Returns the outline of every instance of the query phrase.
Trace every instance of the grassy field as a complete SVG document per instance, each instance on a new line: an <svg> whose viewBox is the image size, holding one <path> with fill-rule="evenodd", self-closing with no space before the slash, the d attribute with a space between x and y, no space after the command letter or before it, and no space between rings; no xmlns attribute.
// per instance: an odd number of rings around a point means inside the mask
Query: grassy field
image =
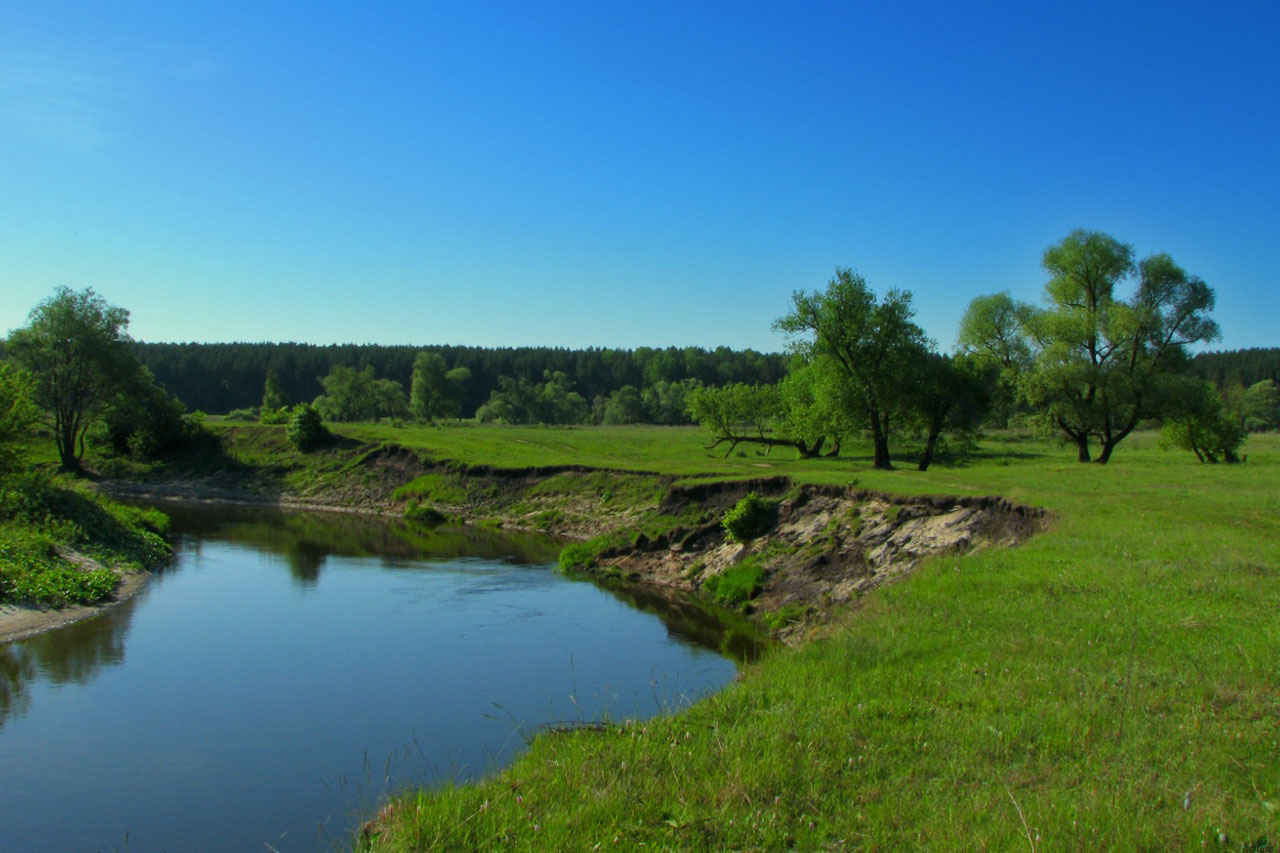
<svg viewBox="0 0 1280 853"><path fill-rule="evenodd" d="M1219 849L1280 850L1280 436L1251 438L1245 466L1202 466L1192 456L1157 451L1153 435L1137 435L1121 446L1110 466L1078 465L1066 449L1027 439L986 440L977 456L961 466L876 473L865 458L799 461L783 457L708 455L696 430L672 428L409 428L370 425L340 428L342 434L365 441L393 441L435 458L501 466L578 464L667 473L690 479L784 474L808 482L849 483L899 493L997 494L1050 509L1053 528L1017 549L935 560L864 601L829 638L778 653L746 669L740 682L677 716L590 732L539 737L512 767L476 785L407 792L388 805L375 842L379 849L753 849Z"/></svg>

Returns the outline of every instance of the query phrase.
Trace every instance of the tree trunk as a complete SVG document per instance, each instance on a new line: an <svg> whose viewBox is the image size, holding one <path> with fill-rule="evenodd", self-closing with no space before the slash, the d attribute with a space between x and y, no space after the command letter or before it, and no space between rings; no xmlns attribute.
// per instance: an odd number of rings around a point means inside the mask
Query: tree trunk
<svg viewBox="0 0 1280 853"><path fill-rule="evenodd" d="M803 440L797 440L795 444L801 458L816 458L819 454L825 442L825 436L817 438L812 446L808 446Z"/></svg>
<svg viewBox="0 0 1280 853"><path fill-rule="evenodd" d="M940 433L940 430L931 429L927 436L926 442L922 456L917 468L920 471L926 471L931 463Z"/></svg>
<svg viewBox="0 0 1280 853"><path fill-rule="evenodd" d="M887 440L887 431L881 423L878 415L872 415L871 421L874 453L873 460L873 468L883 470L893 470Z"/></svg>
<svg viewBox="0 0 1280 853"><path fill-rule="evenodd" d="M825 455L828 458L838 457L841 449L841 443L839 439L835 439L832 449Z"/></svg>
<svg viewBox="0 0 1280 853"><path fill-rule="evenodd" d="M1074 436L1077 445L1078 453L1078 461L1082 463L1087 463L1091 461L1091 456L1088 445L1088 435Z"/></svg>

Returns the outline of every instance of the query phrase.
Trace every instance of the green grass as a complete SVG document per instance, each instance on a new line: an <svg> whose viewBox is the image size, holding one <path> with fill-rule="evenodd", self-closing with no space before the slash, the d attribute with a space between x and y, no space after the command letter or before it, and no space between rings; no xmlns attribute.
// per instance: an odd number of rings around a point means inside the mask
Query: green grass
<svg viewBox="0 0 1280 853"><path fill-rule="evenodd" d="M707 849L1028 849L1259 850L1280 848L1280 436L1254 436L1243 466L1202 466L1192 456L1157 451L1149 434L1122 443L1109 466L1079 465L1056 444L1006 437L993 438L964 466L873 472L867 460L721 459L706 455L696 431L666 428L557 430L469 428L413 431L361 426L344 431L368 440L394 437L434 457L498 465L590 464L697 479L785 474L806 482L844 483L905 494L996 494L1051 510L1053 527L1018 548L934 560L864 599L827 638L775 653L744 670L742 680L678 715L591 732L538 737L511 767L477 784L408 792L392 802L379 846L389 849Z"/></svg>
<svg viewBox="0 0 1280 853"><path fill-rule="evenodd" d="M764 574L764 569L757 556L752 555L740 562L730 566L720 573L706 578L702 585L717 604L733 607L739 606L753 597L759 592Z"/></svg>
<svg viewBox="0 0 1280 853"><path fill-rule="evenodd" d="M162 513L125 506L98 495L83 484L69 479L28 474L0 483L0 603L54 607L97 602L113 593L121 580L115 569L150 569L166 560L171 552L163 537L168 521ZM71 550L100 562L102 569L82 570L65 557Z"/></svg>

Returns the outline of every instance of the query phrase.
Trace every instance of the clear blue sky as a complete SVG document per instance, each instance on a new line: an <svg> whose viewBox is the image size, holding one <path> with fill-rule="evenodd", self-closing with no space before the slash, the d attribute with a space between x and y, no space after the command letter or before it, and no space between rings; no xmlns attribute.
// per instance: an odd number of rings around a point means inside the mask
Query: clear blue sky
<svg viewBox="0 0 1280 853"><path fill-rule="evenodd" d="M912 290L921 324L947 350L969 299L1002 289L1038 301L1044 281L1039 255L1075 227L1099 228L1133 244L1139 255L1163 250L1216 288L1223 348L1280 345L1280 50L1280 3L545 3L5 2L0 14L0 332L25 324L27 312L57 286L90 287L132 312L131 333L139 340L360 342L586 346L695 345L781 349L769 323L788 309L792 290L822 288L838 264L862 272L876 290Z"/></svg>

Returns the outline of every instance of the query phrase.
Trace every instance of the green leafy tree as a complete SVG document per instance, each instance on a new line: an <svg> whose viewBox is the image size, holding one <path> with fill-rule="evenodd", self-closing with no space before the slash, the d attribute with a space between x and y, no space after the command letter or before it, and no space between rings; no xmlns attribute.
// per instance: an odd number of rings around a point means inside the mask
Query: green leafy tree
<svg viewBox="0 0 1280 853"><path fill-rule="evenodd" d="M445 359L438 353L424 351L416 354L411 379L409 410L413 417L425 421L441 418L455 418L460 416L466 388L471 378L471 371L463 365L447 371Z"/></svg>
<svg viewBox="0 0 1280 853"><path fill-rule="evenodd" d="M22 455L22 446L40 420L40 411L34 401L36 386L34 379L23 369L6 361L0 361L0 477L17 469Z"/></svg>
<svg viewBox="0 0 1280 853"><path fill-rule="evenodd" d="M733 383L720 387L706 387L695 389L687 395L689 415L711 434L713 440L707 449L712 449L722 444L729 444L724 456L729 456L739 444L758 444L770 448L778 446L795 447L802 457L815 456L822 443L809 444L807 437L790 435L784 429L785 413L781 391L779 385L749 385L745 383Z"/></svg>
<svg viewBox="0 0 1280 853"><path fill-rule="evenodd" d="M782 411L780 431L795 443L802 457L819 456L828 438L832 444L827 456L838 456L843 439L859 430L850 415L853 407L847 396L847 387L841 380L839 372L824 355L811 359L796 354L793 358L790 372L778 384Z"/></svg>
<svg viewBox="0 0 1280 853"><path fill-rule="evenodd" d="M265 381L261 407L262 412L277 412L289 406L288 398L282 388L277 375L274 370L268 370Z"/></svg>
<svg viewBox="0 0 1280 853"><path fill-rule="evenodd" d="M294 407L286 432L287 439L296 449L306 452L316 449L329 441L332 435L325 425L319 411L310 404L303 403Z"/></svg>
<svg viewBox="0 0 1280 853"><path fill-rule="evenodd" d="M911 296L906 292L890 289L879 302L862 276L840 267L824 292L794 292L792 312L774 322L774 328L792 336L792 350L810 357L824 356L848 388L847 396L854 416L872 436L874 468L892 469L889 442L894 424L910 405L913 377L929 346L922 330L912 320Z"/></svg>
<svg viewBox="0 0 1280 853"><path fill-rule="evenodd" d="M687 414L687 396L692 390L702 387L703 383L698 378L688 378L678 381L658 380L641 391L641 403L648 422L671 425L690 423Z"/></svg>
<svg viewBox="0 0 1280 853"><path fill-rule="evenodd" d="M376 408L372 418L404 419L410 416L408 401L401 383L385 378L375 380L374 385Z"/></svg>
<svg viewBox="0 0 1280 853"><path fill-rule="evenodd" d="M1019 408L1021 378L1033 362L1033 347L1029 329L1036 310L1032 306L1015 300L1006 292L976 297L968 306L961 320L957 341L959 352L975 360L978 365L994 373L997 378L992 390L990 412L995 423L1004 427Z"/></svg>
<svg viewBox="0 0 1280 853"><path fill-rule="evenodd" d="M62 470L80 472L86 432L123 385L136 373L137 362L130 350L130 339L126 332L130 314L122 308L110 305L91 289L76 292L64 286L30 312L28 326L10 333L5 351L35 378L35 400L50 421Z"/></svg>
<svg viewBox="0 0 1280 853"><path fill-rule="evenodd" d="M642 422L645 418L646 414L640 391L631 385L626 385L609 395L603 413L603 422L607 424L632 424Z"/></svg>
<svg viewBox="0 0 1280 853"><path fill-rule="evenodd" d="M1242 428L1249 432L1260 432L1280 428L1280 388L1274 380L1266 379L1245 388L1239 386L1231 391L1226 401L1228 411L1237 417Z"/></svg>
<svg viewBox="0 0 1280 853"><path fill-rule="evenodd" d="M1222 398L1209 382L1197 381L1185 387L1186 395L1178 413L1165 421L1161 433L1160 446L1193 451L1201 463L1237 463L1241 461L1237 451L1246 438L1246 434L1239 421L1226 410Z"/></svg>
<svg viewBox="0 0 1280 853"><path fill-rule="evenodd" d="M447 395L447 371L444 357L437 353L423 351L416 355L411 376L409 408L412 415L419 420L428 421L438 416Z"/></svg>
<svg viewBox="0 0 1280 853"><path fill-rule="evenodd" d="M924 471L931 465L942 441L949 439L953 446L969 447L990 407L993 390L989 372L977 358L961 354L950 357L930 352L922 362L918 381L913 386L916 400L911 413L924 439L924 445L917 470Z"/></svg>
<svg viewBox="0 0 1280 853"><path fill-rule="evenodd" d="M1041 410L1050 423L1077 447L1079 461L1091 461L1090 440L1097 439L1101 446L1096 462L1107 463L1117 445L1144 419L1165 417L1175 410L1188 382L1186 344L1216 339L1219 329L1210 316L1215 294L1202 280L1185 272L1166 254L1153 255L1135 264L1132 248L1101 232L1076 230L1044 253L1043 265L1051 277L1045 288L1046 307L1028 320L1038 347L1034 363L1024 376L1023 389L1029 403ZM1122 283L1135 279L1137 288L1131 298L1121 298L1116 291Z"/></svg>
<svg viewBox="0 0 1280 853"><path fill-rule="evenodd" d="M325 392L314 401L314 406L324 418L331 421L346 422L377 419L381 417L399 418L409 416L409 405L400 383L387 379L378 379L372 366L368 365L359 370L344 366L335 366L320 380Z"/></svg>
<svg viewBox="0 0 1280 853"><path fill-rule="evenodd" d="M98 447L122 454L126 453L142 459L153 458L167 451L189 443L203 431L202 420L188 415L184 404L173 395L158 385L147 368L135 362L132 374L122 382L114 397L107 402L100 417L87 434L88 440Z"/></svg>

